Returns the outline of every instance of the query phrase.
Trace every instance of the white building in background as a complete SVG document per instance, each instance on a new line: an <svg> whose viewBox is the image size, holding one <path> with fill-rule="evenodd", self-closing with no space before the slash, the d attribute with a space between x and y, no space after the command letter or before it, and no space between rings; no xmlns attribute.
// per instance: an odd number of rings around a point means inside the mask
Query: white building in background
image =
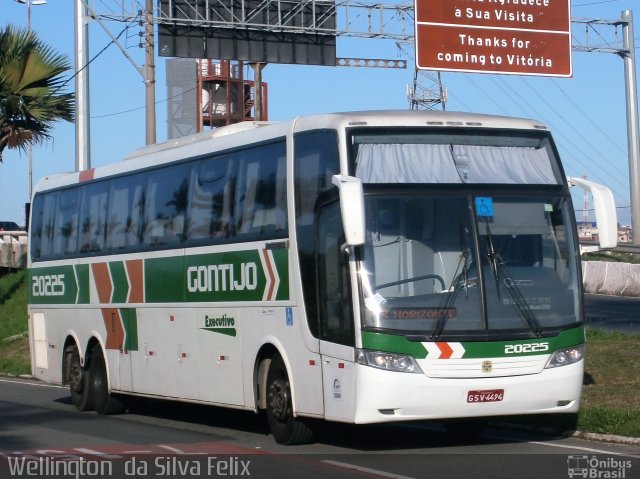
<svg viewBox="0 0 640 479"><path fill-rule="evenodd" d="M595 222L584 222L578 221L577 226L578 236L580 241L598 241L598 229ZM631 225L618 226L618 243L632 243L632 229Z"/></svg>

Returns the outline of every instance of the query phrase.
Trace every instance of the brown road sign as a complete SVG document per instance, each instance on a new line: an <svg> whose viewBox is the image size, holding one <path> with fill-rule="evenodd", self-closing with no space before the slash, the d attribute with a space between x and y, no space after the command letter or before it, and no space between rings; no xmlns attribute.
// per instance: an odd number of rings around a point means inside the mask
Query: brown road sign
<svg viewBox="0 0 640 479"><path fill-rule="evenodd" d="M436 70L568 77L572 75L570 4L569 0L450 0L446 1L416 0L416 63L418 68Z"/></svg>

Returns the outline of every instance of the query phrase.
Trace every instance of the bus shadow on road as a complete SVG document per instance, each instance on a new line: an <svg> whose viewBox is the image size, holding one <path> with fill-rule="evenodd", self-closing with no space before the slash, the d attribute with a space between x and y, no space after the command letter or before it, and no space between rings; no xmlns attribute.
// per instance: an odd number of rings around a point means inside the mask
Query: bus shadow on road
<svg viewBox="0 0 640 479"><path fill-rule="evenodd" d="M530 428L490 423L483 431L473 430L464 433L464 428L448 431L442 422L436 421L419 421L421 422L398 423L367 425L358 425L331 423L319 423L316 429L318 433L317 441L325 444L368 452L401 451L432 449L442 450L450 448L452 452L464 446L518 443L550 440L561 436Z"/></svg>
<svg viewBox="0 0 640 479"><path fill-rule="evenodd" d="M526 424L495 421L489 422L486 428L480 430L472 423L452 423L458 427L445 427L445 423L438 421L423 421L360 425L340 423L318 420L308 420L316 435L316 444L368 452L401 451L449 448L453 451L457 448L466 446L517 443L532 441L549 440L563 436L537 427L532 427ZM153 424L195 431L220 438L234 436L235 432L254 434L266 437L270 434L265 414L227 408L169 400L134 397L127 397L127 416L145 418ZM70 397L63 397L56 400L57 403L71 405Z"/></svg>
<svg viewBox="0 0 640 479"><path fill-rule="evenodd" d="M257 434L268 435L269 431L266 419L263 414L256 414L250 411L236 410L208 405L189 403L177 401L146 398L128 397L126 401L127 405L127 413L132 415L145 416L186 423L196 426L218 428L225 428Z"/></svg>
<svg viewBox="0 0 640 479"><path fill-rule="evenodd" d="M316 443L362 451L393 451L432 448L456 448L467 445L486 445L502 443L517 443L535 440L549 440L562 436L551 431L520 424L490 422L486 428L479 430L471 422L467 430L464 421L448 431L443 422L435 421L426 421L380 424L358 425L315 420L308 421L316 434ZM128 413L185 423L203 432L210 428L217 435L224 434L223 429L266 436L270 434L266 418L263 413L256 414L250 411L235 410L212 406L171 401L141 398L131 398L128 402Z"/></svg>

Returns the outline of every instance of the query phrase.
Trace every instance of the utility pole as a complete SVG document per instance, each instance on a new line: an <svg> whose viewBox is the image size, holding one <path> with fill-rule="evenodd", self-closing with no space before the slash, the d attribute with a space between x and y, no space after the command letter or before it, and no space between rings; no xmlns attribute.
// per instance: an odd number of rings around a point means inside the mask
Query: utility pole
<svg viewBox="0 0 640 479"><path fill-rule="evenodd" d="M91 168L90 147L90 120L89 87L89 40L87 6L82 0L75 0L75 63L77 72L75 81L76 91L76 171L83 171Z"/></svg>
<svg viewBox="0 0 640 479"><path fill-rule="evenodd" d="M146 99L146 145L151 145L156 143L155 85L155 63L154 54L155 40L153 26L153 0L146 0L145 13L145 73L144 77L145 81Z"/></svg>
<svg viewBox="0 0 640 479"><path fill-rule="evenodd" d="M621 55L624 61L625 80L627 128L629 163L629 174L631 209L632 237L633 244L640 245L640 143L638 128L638 102L635 66L635 54L632 11L623 11L621 20L623 35L623 45L624 51Z"/></svg>
<svg viewBox="0 0 640 479"><path fill-rule="evenodd" d="M257 62L252 65L254 72L254 81L255 121L263 121L264 114L263 109L262 82L262 71L266 64Z"/></svg>

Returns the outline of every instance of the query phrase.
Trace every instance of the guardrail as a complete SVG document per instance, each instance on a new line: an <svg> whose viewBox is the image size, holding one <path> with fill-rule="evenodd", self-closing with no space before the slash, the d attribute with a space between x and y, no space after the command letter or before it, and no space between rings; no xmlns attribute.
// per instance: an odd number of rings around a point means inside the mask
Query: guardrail
<svg viewBox="0 0 640 479"><path fill-rule="evenodd" d="M624 243L618 243L616 247L611 249L606 249L606 251L611 251L629 253L633 253L640 254L640 244ZM580 240L580 247L593 248L596 250L600 249L597 241L590 241Z"/></svg>
<svg viewBox="0 0 640 479"><path fill-rule="evenodd" d="M27 233L23 231L0 231L0 268L5 268L18 269L26 267L27 252L28 246L27 239L28 241Z"/></svg>
<svg viewBox="0 0 640 479"><path fill-rule="evenodd" d="M613 251L629 253L633 253L640 254L640 245L638 244L624 243L618 243L617 247L613 249Z"/></svg>

